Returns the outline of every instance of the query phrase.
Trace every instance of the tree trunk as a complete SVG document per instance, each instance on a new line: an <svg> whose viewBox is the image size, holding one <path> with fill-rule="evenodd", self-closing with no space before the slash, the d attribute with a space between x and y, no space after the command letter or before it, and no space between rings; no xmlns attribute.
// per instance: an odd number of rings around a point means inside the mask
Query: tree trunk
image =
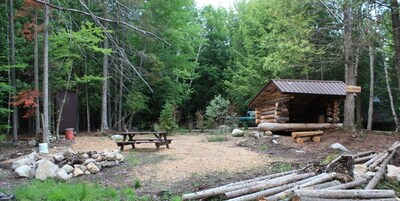
<svg viewBox="0 0 400 201"><path fill-rule="evenodd" d="M123 100L122 102L123 96L123 84L124 78L123 80L124 72L123 73L124 68L123 61L121 61L120 75L119 86L119 90L118 113L118 118L117 118L119 123L118 124L118 130L121 131L122 129L122 114Z"/></svg>
<svg viewBox="0 0 400 201"><path fill-rule="evenodd" d="M399 9L399 5L397 0L391 0L390 8L391 10L392 30L394 43L395 55L395 63L397 71L397 78L399 89L400 87L400 29Z"/></svg>
<svg viewBox="0 0 400 201"><path fill-rule="evenodd" d="M373 109L374 91L374 67L374 63L375 57L373 43L372 39L371 39L373 35L372 36L371 27L372 21L371 19L367 19L367 32L370 39L368 42L369 61L370 73L370 85L369 98L368 111L367 130L372 130L373 114ZM370 11L369 8L369 2L368 5L368 11Z"/></svg>
<svg viewBox="0 0 400 201"><path fill-rule="evenodd" d="M38 12L36 8L35 10L35 14L34 43L34 88L36 92L40 92L39 85L39 52L38 43L39 45L38 36ZM35 109L35 131L36 141L36 145L38 145L38 142L40 130L40 99L38 95L36 98L36 103L37 105Z"/></svg>
<svg viewBox="0 0 400 201"><path fill-rule="evenodd" d="M87 132L90 133L91 131L90 119L90 115L89 98L88 85L86 82L85 87L86 104L87 126ZM87 75L87 57L85 54L85 75Z"/></svg>
<svg viewBox="0 0 400 201"><path fill-rule="evenodd" d="M101 132L103 132L109 130L108 121L108 115L107 104L108 80L108 58L109 60L108 54L104 54L103 59L103 77L102 96L102 109L101 128ZM109 47L108 43L108 39L107 34L104 40L104 48L108 48ZM105 25L106 27L108 26L106 25Z"/></svg>
<svg viewBox="0 0 400 201"><path fill-rule="evenodd" d="M16 82L16 70L14 66L16 62L15 59L15 43L14 22L14 15L13 11L14 7L13 4L13 0L9 0L9 20L10 28L9 26L10 32L10 36L9 34L10 40L10 58L11 72L11 76L12 96L12 101L14 102L16 101L15 97L17 93ZM13 112L12 115L12 125L13 140L13 144L16 144L18 140L18 108L15 104L12 107Z"/></svg>
<svg viewBox="0 0 400 201"><path fill-rule="evenodd" d="M400 131L399 130L399 124L397 115L394 104L393 99L392 93L390 85L388 72L387 61L384 61L384 71L386 80L387 90L390 102L391 109L393 118L395 122L396 126L396 132Z"/></svg>
<svg viewBox="0 0 400 201"><path fill-rule="evenodd" d="M72 74L73 66L71 66L68 76L67 80L67 84L63 97L60 107L58 113L57 111L58 116L56 120L56 132L55 132L57 140L59 140L59 129L61 121L63 111L68 93L68 89L69 87ZM76 127L75 129L77 129Z"/></svg>
<svg viewBox="0 0 400 201"><path fill-rule="evenodd" d="M346 75L345 79L347 85L356 85L355 74L355 69L353 61L353 43L352 38L353 24L352 9L350 8L351 4L346 0L344 4L344 36L345 40L344 41L345 63ZM354 115L355 109L355 98L354 93L347 93L344 108L344 116L343 129L349 131L355 131L354 125L355 113Z"/></svg>
<svg viewBox="0 0 400 201"><path fill-rule="evenodd" d="M50 143L49 138L50 133L49 126L49 86L48 75L49 63L48 59L49 45L48 41L49 29L49 17L50 13L49 6L45 5L44 20L44 34L43 41L44 39L43 54L43 63L44 61L43 68L43 100L43 142L46 143ZM45 0L46 4L50 3L50 0Z"/></svg>

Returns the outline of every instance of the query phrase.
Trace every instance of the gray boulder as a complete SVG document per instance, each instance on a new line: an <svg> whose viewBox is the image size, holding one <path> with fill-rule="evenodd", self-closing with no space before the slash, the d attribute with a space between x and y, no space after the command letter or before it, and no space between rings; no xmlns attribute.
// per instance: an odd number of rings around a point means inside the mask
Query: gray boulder
<svg viewBox="0 0 400 201"><path fill-rule="evenodd" d="M105 151L104 156L106 160L111 161L117 160L117 152L109 151L110 152L106 152Z"/></svg>
<svg viewBox="0 0 400 201"><path fill-rule="evenodd" d="M348 149L339 143L335 143L330 146L330 147L334 149L340 150L344 152L350 152Z"/></svg>
<svg viewBox="0 0 400 201"><path fill-rule="evenodd" d="M387 165L387 170L386 179L390 181L398 181L398 177L400 177L400 167L399 167L392 165Z"/></svg>
<svg viewBox="0 0 400 201"><path fill-rule="evenodd" d="M232 136L235 137L243 137L244 135L244 131L241 130L236 128L236 130L235 128L232 132Z"/></svg>
<svg viewBox="0 0 400 201"><path fill-rule="evenodd" d="M69 174L65 171L66 170L61 168L57 173L57 178L58 178L65 181L70 179L72 176L72 174Z"/></svg>
<svg viewBox="0 0 400 201"><path fill-rule="evenodd" d="M116 160L121 161L125 160L124 159L124 156L122 154L118 153L116 153Z"/></svg>
<svg viewBox="0 0 400 201"><path fill-rule="evenodd" d="M39 164L37 169L36 171L35 178L43 181L47 179L48 178L55 178L57 175L58 170L59 172L59 167L48 160L44 160L43 162Z"/></svg>
<svg viewBox="0 0 400 201"><path fill-rule="evenodd" d="M123 136L121 135L114 135L110 137L112 138L111 139L114 141L122 141L123 140Z"/></svg>
<svg viewBox="0 0 400 201"><path fill-rule="evenodd" d="M100 171L99 167L95 164L93 163L89 163L87 166L87 170L94 174L99 173L97 172L101 172Z"/></svg>
<svg viewBox="0 0 400 201"><path fill-rule="evenodd" d="M91 158L88 159L87 158L83 164L84 165L88 165L89 163L96 162L96 160Z"/></svg>
<svg viewBox="0 0 400 201"><path fill-rule="evenodd" d="M31 166L31 165L35 164L35 159L29 155L25 158L19 159L14 162L13 161L12 168L14 170L15 170L19 167L23 165Z"/></svg>
<svg viewBox="0 0 400 201"><path fill-rule="evenodd" d="M54 161L58 163L59 162L65 159L64 155L60 153L58 153L53 156Z"/></svg>
<svg viewBox="0 0 400 201"><path fill-rule="evenodd" d="M250 134L249 132L249 137L252 137L258 139L260 138L260 134L257 132L251 132Z"/></svg>
<svg viewBox="0 0 400 201"><path fill-rule="evenodd" d="M69 174L73 172L74 169L75 168L70 165L67 164L63 166L62 169L64 169L67 174Z"/></svg>
<svg viewBox="0 0 400 201"><path fill-rule="evenodd" d="M102 167L107 167L105 168L110 167L114 167L118 165L119 164L118 161L104 161L101 163Z"/></svg>
<svg viewBox="0 0 400 201"><path fill-rule="evenodd" d="M354 164L353 174L354 172L354 177L364 177L366 172L368 171L368 167L366 165L362 164L356 164L355 166Z"/></svg>
<svg viewBox="0 0 400 201"><path fill-rule="evenodd" d="M18 177L23 178L32 178L34 175L34 170L31 166L25 165L21 165L23 166L18 167L15 171L18 176Z"/></svg>

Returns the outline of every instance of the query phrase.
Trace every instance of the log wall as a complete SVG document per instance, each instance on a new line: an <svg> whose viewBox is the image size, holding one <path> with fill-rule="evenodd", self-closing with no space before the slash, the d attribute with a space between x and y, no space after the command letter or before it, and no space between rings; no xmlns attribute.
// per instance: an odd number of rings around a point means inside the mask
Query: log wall
<svg viewBox="0 0 400 201"><path fill-rule="evenodd" d="M263 103L259 105L255 108L256 114L256 122L257 124L262 123L285 123L289 122L289 113L288 106L289 100L294 97L288 95L284 95L279 93L271 95L268 100L264 101Z"/></svg>

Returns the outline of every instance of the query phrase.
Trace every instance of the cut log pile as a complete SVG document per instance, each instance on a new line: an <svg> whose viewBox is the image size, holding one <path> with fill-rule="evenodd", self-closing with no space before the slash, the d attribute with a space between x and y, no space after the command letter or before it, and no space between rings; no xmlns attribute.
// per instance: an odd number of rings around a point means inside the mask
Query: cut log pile
<svg viewBox="0 0 400 201"><path fill-rule="evenodd" d="M323 131L319 130L320 131L311 131L297 132L293 132L291 133L296 143L300 144L304 143L304 139L308 138L312 141L315 142L319 142L321 141L320 136L322 136L324 134Z"/></svg>
<svg viewBox="0 0 400 201"><path fill-rule="evenodd" d="M256 109L256 123L284 123L289 122L289 118L288 101L293 97L289 95L285 95L278 93L276 94L271 95L270 100L264 101L262 105L258 106Z"/></svg>
<svg viewBox="0 0 400 201"><path fill-rule="evenodd" d="M394 154L400 146L400 142L396 141L388 150L382 153L376 153L372 151L364 152L352 155L342 155L327 165L323 166L319 165L309 165L300 170L296 170L264 176L238 182L236 182L213 188L183 195L182 200L197 200L209 198L215 198L234 201L261 200L271 201L280 200L299 200L314 201L318 200L322 201L335 200L372 200L389 201L398 199L393 190L374 190L377 184L382 178L386 171L386 166L392 158ZM355 172L361 166L366 167L364 172ZM367 174L367 170L372 172Z"/></svg>
<svg viewBox="0 0 400 201"><path fill-rule="evenodd" d="M332 103L328 104L326 114L326 122L329 123L334 123L334 124L338 123L340 119L339 118L340 113L339 106L339 102L337 101L333 101Z"/></svg>

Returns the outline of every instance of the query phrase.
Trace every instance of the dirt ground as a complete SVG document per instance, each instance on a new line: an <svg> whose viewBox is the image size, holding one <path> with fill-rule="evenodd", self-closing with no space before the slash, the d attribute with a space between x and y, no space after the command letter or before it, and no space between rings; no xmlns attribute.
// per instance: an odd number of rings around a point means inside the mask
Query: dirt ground
<svg viewBox="0 0 400 201"><path fill-rule="evenodd" d="M159 197L171 194L179 194L193 191L266 174L272 171L280 171L275 167L284 168L288 166L297 167L314 162L320 162L327 156L335 151L328 147L337 141L354 153L369 150L381 151L386 149L398 139L400 135L374 132L358 132L358 134L345 133L339 130L328 131L321 138L321 142L306 142L302 144L296 144L290 136L281 135L277 136L267 136L257 139L249 137L229 138L227 142L208 142L208 135L202 134L172 135L173 141L168 150L164 145L157 151L154 144L139 144L132 150L128 145L122 153L125 157L125 163L117 167L106 169L95 175L87 175L75 178L69 182L80 181L88 181L114 187L134 187L136 182L140 181L142 187L136 189L139 195L150 195L157 201ZM13 160L22 155L28 154L37 149L22 143L17 147L1 143L0 150L0 190L10 193L17 185L29 181L26 179L16 179L10 169ZM118 149L115 143L107 137L90 134L79 134L74 142L63 140L51 145L51 154L70 147L76 152L88 151L90 150L103 151L107 149Z"/></svg>

